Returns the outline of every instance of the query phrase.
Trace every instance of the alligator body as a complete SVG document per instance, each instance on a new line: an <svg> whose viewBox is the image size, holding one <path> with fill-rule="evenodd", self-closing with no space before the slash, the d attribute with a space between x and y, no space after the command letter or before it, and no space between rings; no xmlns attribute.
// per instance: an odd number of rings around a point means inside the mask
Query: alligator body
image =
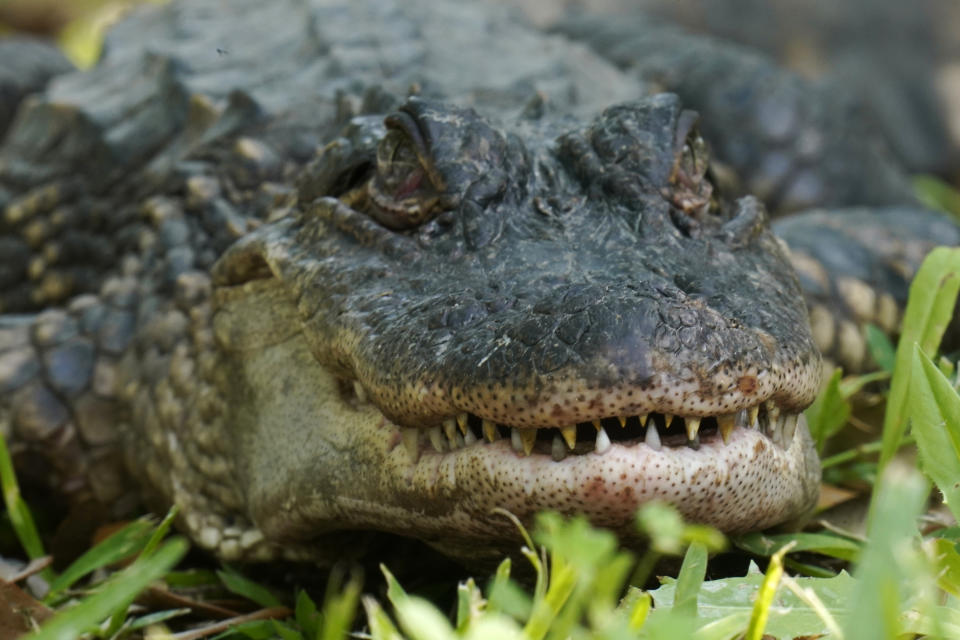
<svg viewBox="0 0 960 640"><path fill-rule="evenodd" d="M365 529L418 537L455 556L476 560L513 541L515 529L491 509L502 507L525 519L541 509L581 512L629 537L634 509L650 499L668 499L688 517L732 532L761 528L804 515L818 496L819 465L801 412L818 390L822 353L852 369L869 365L858 326L867 320L895 333L910 276L933 244L958 242L956 226L914 202L902 170L857 111L752 53L673 32L634 27L632 45L606 50L615 35L567 24L564 35L536 32L503 6L395 2L246 2L197 1L144 10L112 31L103 62L89 72L60 75L21 105L0 149L0 422L25 469L64 491L124 508L137 496L158 508L179 504L182 527L202 546L230 559L319 558ZM781 219L776 237L763 202L738 192L759 188L772 153L784 161L767 201Z"/></svg>

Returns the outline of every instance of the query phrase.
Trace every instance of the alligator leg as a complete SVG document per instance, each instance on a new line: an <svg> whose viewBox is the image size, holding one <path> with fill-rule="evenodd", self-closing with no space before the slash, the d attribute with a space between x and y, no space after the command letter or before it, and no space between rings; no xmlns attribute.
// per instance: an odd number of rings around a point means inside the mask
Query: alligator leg
<svg viewBox="0 0 960 640"><path fill-rule="evenodd" d="M130 500L120 500L131 490L124 477L118 445L124 413L118 398L118 355L132 337L132 316L129 309L118 305L120 295L106 305L92 295L75 298L67 308L47 311L36 315L0 316L0 428L8 442L21 474L28 483L55 489L76 504L92 498L105 505L111 504L122 510L131 506Z"/></svg>
<svg viewBox="0 0 960 640"><path fill-rule="evenodd" d="M791 260L797 271L809 310L814 339L824 356L840 365L848 372L856 372L876 366L870 359L861 330L866 323L873 324L891 336L899 331L902 311L906 303L910 281L927 253L937 245L960 245L960 229L949 215L916 207L879 207L832 210L814 210L785 217L774 223L774 230L789 246Z"/></svg>

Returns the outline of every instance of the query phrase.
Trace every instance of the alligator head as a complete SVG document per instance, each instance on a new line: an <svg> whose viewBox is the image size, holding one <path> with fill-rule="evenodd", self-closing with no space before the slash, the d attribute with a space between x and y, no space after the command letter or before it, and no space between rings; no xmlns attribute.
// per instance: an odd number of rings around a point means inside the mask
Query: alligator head
<svg viewBox="0 0 960 640"><path fill-rule="evenodd" d="M490 510L500 506L525 519L543 508L585 513L595 522L629 534L637 506L654 498L672 502L686 517L732 531L762 528L800 515L814 504L819 478L818 462L801 413L817 391L821 361L811 338L799 285L760 203L752 197L726 203L710 183L707 155L692 112L682 110L674 95L662 95L608 109L588 126L568 129L527 119L500 129L469 110L413 98L387 118L356 118L307 170L293 211L239 241L215 268L215 330L234 363L229 403L250 514L270 537L301 541L336 529L378 529L420 537L457 556L478 556L515 538L515 528Z"/></svg>

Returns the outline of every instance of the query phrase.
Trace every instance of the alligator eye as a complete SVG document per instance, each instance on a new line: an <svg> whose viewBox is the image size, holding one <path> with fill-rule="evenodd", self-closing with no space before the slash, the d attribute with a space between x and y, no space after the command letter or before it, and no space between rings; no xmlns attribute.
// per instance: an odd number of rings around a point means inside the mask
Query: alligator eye
<svg viewBox="0 0 960 640"><path fill-rule="evenodd" d="M680 116L675 133L675 143L674 164L670 179L672 186L671 199L675 205L688 214L695 215L710 209L712 204L711 199L713 187L707 175L709 164L709 156L707 145L697 131L696 124L699 117L694 111L683 111Z"/></svg>
<svg viewBox="0 0 960 640"><path fill-rule="evenodd" d="M409 114L401 112L386 117L387 132L379 144L377 151L375 177L367 184L372 207L369 214L380 223L391 229L408 229L422 224L441 211L440 197L443 192L442 181L432 169L429 150L414 120Z"/></svg>

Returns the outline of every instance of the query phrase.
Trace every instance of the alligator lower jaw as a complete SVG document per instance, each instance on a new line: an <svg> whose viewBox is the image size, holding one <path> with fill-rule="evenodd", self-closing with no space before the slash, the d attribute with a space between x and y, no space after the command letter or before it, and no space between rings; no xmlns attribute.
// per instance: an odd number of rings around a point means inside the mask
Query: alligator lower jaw
<svg viewBox="0 0 960 640"><path fill-rule="evenodd" d="M426 495L453 498L458 505L437 519L435 531L456 529L463 539L488 540L515 536L510 526L490 512L500 506L528 522L536 512L547 509L584 514L594 523L611 528L628 537L632 534L635 510L648 501L661 500L674 505L687 519L712 525L728 533L755 530L800 517L811 509L816 499L819 468L804 417L792 414L765 429L737 426L724 438L718 433L702 429L697 449L686 445L672 446L662 440L659 447L647 445L644 438L617 440L579 452L580 442L563 460L554 460L551 449L535 446L529 455L515 449L511 441L503 438L491 443L477 440L451 451L437 452L425 436L414 460L400 443L399 429L395 434L391 458L407 460L393 468L403 476L398 495Z"/></svg>

